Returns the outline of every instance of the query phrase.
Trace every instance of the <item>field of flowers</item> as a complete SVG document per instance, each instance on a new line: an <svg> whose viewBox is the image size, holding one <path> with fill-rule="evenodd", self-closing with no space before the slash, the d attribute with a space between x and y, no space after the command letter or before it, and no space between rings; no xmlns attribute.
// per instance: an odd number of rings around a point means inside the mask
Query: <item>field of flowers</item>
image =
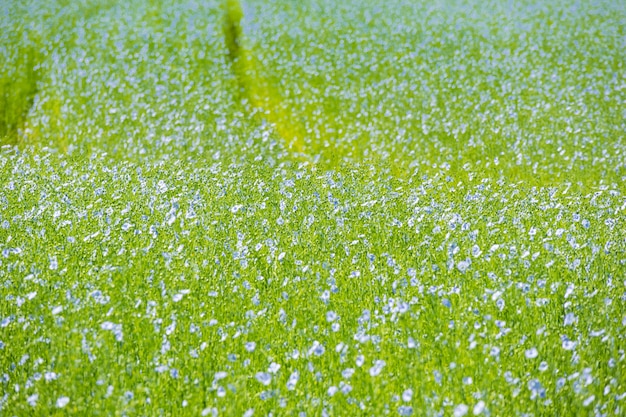
<svg viewBox="0 0 626 417"><path fill-rule="evenodd" d="M626 3L618 1L332 0L128 0L8 0L0 2L0 415L5 416L326 416L622 416L626 414Z"/></svg>

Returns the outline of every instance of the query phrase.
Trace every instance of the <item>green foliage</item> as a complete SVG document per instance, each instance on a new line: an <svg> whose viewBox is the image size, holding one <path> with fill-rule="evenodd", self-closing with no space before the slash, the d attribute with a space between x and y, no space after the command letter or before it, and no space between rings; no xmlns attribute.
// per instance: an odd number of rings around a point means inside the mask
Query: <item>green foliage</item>
<svg viewBox="0 0 626 417"><path fill-rule="evenodd" d="M623 415L626 405L626 317L623 309L626 271L624 60L625 5L620 2L548 2L293 1L32 1L0 4L3 145L0 149L0 415L300 415Z"/></svg>
<svg viewBox="0 0 626 417"><path fill-rule="evenodd" d="M5 61L0 68L0 140L4 143L18 143L18 131L23 128L28 113L33 106L34 98L38 91L37 87L39 79L38 67L41 60L38 42L25 36L23 43L13 50L11 55L4 54Z"/></svg>
<svg viewBox="0 0 626 417"><path fill-rule="evenodd" d="M225 42L228 52L229 58L232 60L236 60L240 58L242 45L240 45L243 39L243 34L241 26L241 20L243 16L243 12L239 0L228 0L225 2L224 27L223 26Z"/></svg>

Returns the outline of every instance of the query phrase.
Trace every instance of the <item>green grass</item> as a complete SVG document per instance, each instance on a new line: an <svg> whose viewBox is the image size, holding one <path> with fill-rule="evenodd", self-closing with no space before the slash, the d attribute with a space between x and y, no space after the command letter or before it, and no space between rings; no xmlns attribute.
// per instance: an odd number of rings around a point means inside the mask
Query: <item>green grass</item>
<svg viewBox="0 0 626 417"><path fill-rule="evenodd" d="M33 105L34 98L37 93L39 77L38 68L41 59L38 48L40 46L36 34L16 24L12 29L18 32L22 32L22 40L15 42L6 41L10 45L15 47L3 54L4 61L0 70L0 138L8 143L17 144L19 137L19 130L23 129L27 114Z"/></svg>
<svg viewBox="0 0 626 417"><path fill-rule="evenodd" d="M624 86L626 10L619 2L498 2L355 2L223 1L3 2L0 15L0 72L3 124L0 154L0 415L309 415L456 415L526 416L622 415L626 407L626 235Z"/></svg>

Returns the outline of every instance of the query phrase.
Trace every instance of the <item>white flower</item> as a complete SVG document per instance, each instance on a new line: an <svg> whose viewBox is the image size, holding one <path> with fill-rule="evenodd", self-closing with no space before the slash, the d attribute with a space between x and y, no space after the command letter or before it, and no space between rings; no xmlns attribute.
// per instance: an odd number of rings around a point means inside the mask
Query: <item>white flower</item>
<svg viewBox="0 0 626 417"><path fill-rule="evenodd" d="M538 350L534 347L531 348L525 351L525 357L529 359L533 359L537 357L538 355Z"/></svg>
<svg viewBox="0 0 626 417"><path fill-rule="evenodd" d="M470 408L466 405L464 404L460 404L456 406L453 413L454 417L462 417L466 415L469 409Z"/></svg>
<svg viewBox="0 0 626 417"><path fill-rule="evenodd" d="M374 366L371 367L369 371L370 375L373 377L380 375L381 372L385 365L386 364L384 360L379 360L375 361Z"/></svg>
<svg viewBox="0 0 626 417"><path fill-rule="evenodd" d="M212 416L214 417L218 415L218 412L216 408L206 408L202 410L201 415L203 417Z"/></svg>
<svg viewBox="0 0 626 417"><path fill-rule="evenodd" d="M413 390L409 388L404 391L402 395L402 399L404 402L408 402L411 401L413 394Z"/></svg>
<svg viewBox="0 0 626 417"><path fill-rule="evenodd" d="M46 372L44 375L44 379L48 382L55 380L58 378L58 374L57 374L54 372Z"/></svg>
<svg viewBox="0 0 626 417"><path fill-rule="evenodd" d="M69 397L63 396L61 397L59 397L56 402L56 407L58 408L62 408L66 406L70 401Z"/></svg>
<svg viewBox="0 0 626 417"><path fill-rule="evenodd" d="M281 365L274 362L272 362L269 367L268 372L272 374L276 374L279 370L281 367Z"/></svg>
<svg viewBox="0 0 626 417"><path fill-rule="evenodd" d="M457 265L458 270L462 273L465 273L470 266L470 262L466 260L461 260Z"/></svg>
<svg viewBox="0 0 626 417"><path fill-rule="evenodd" d="M107 321L106 321L101 324L101 329L106 330L112 330L115 328L115 324L111 322Z"/></svg>
<svg viewBox="0 0 626 417"><path fill-rule="evenodd" d="M569 314L566 314L564 321L565 326L568 326L578 322L578 319L575 314L571 313L567 313Z"/></svg>
<svg viewBox="0 0 626 417"><path fill-rule="evenodd" d="M326 319L328 322L332 322L336 320L338 316L337 315L334 311L328 311L326 314Z"/></svg>
<svg viewBox="0 0 626 417"><path fill-rule="evenodd" d="M309 356L313 354L317 355L318 356L322 355L325 351L325 350L324 346L317 341L314 341L313 345L312 346L309 350L308 352Z"/></svg>
<svg viewBox="0 0 626 417"><path fill-rule="evenodd" d="M356 359L356 364L359 368L360 367L364 364L365 359L363 355L358 355Z"/></svg>
<svg viewBox="0 0 626 417"><path fill-rule="evenodd" d="M595 400L595 396L593 395L591 395L583 401L583 406L587 407L588 406Z"/></svg>
<svg viewBox="0 0 626 417"><path fill-rule="evenodd" d="M348 384L347 384L342 381L339 385L340 387L341 392L345 395L348 395L352 390L352 386Z"/></svg>
<svg viewBox="0 0 626 417"><path fill-rule="evenodd" d="M161 194L166 192L168 191L168 187L166 183L162 180L158 181L156 189L157 194Z"/></svg>
<svg viewBox="0 0 626 417"><path fill-rule="evenodd" d="M270 374L266 372L258 372L255 376L257 380L261 383L266 386L270 384L272 379L271 374Z"/></svg>
<svg viewBox="0 0 626 417"><path fill-rule="evenodd" d="M485 410L485 406L486 406L485 402L481 400L473 407L473 413L474 415L478 415L480 414Z"/></svg>
<svg viewBox="0 0 626 417"><path fill-rule="evenodd" d="M400 416L407 417L411 416L413 413L413 408L410 406L401 406L399 407L398 408L398 413Z"/></svg>
<svg viewBox="0 0 626 417"><path fill-rule="evenodd" d="M294 390L297 383L299 378L299 372L296 370L291 374L287 383L287 389L289 390Z"/></svg>
<svg viewBox="0 0 626 417"><path fill-rule="evenodd" d="M58 262L56 256L52 256L54 257L50 257L50 267L49 265L50 270L54 270L58 269Z"/></svg>
<svg viewBox="0 0 626 417"><path fill-rule="evenodd" d="M564 340L562 343L562 345L563 349L568 350L573 350L576 346L577 343L573 341L568 340Z"/></svg>
<svg viewBox="0 0 626 417"><path fill-rule="evenodd" d="M28 404L32 407L35 407L37 403L39 396L40 395L36 393L34 394L29 396L27 399Z"/></svg>

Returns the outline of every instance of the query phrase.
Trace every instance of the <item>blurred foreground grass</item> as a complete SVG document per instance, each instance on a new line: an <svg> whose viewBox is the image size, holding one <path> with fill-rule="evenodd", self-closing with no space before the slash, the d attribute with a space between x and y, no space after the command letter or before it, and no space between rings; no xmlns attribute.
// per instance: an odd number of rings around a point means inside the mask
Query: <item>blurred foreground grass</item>
<svg viewBox="0 0 626 417"><path fill-rule="evenodd" d="M3 125L0 153L0 414L7 415L477 415L624 415L626 395L625 291L626 253L624 178L626 6L618 2L402 2L324 2L258 1L230 2L233 33L229 41L228 16L221 1L31 1L0 4L0 65Z"/></svg>

